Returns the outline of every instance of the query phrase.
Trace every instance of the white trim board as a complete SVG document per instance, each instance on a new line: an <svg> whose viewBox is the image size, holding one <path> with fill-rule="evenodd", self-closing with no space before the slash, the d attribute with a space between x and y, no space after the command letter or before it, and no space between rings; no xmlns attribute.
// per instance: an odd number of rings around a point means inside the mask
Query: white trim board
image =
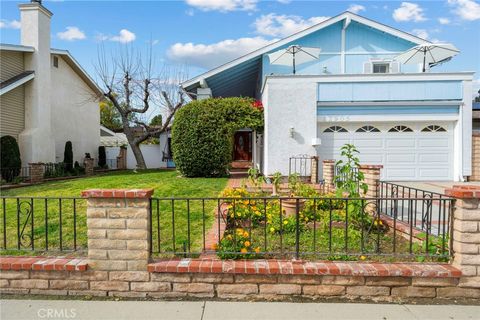
<svg viewBox="0 0 480 320"><path fill-rule="evenodd" d="M388 116L384 115L321 115L317 116L317 122L333 122L331 123L339 122L390 122L406 121L410 122L439 121L454 121L459 120L459 115L447 114L423 114L425 115L417 114L389 114Z"/></svg>
<svg viewBox="0 0 480 320"><path fill-rule="evenodd" d="M12 83L5 87L0 89L0 96L20 86L33 79L34 79L35 75L36 74L32 73Z"/></svg>

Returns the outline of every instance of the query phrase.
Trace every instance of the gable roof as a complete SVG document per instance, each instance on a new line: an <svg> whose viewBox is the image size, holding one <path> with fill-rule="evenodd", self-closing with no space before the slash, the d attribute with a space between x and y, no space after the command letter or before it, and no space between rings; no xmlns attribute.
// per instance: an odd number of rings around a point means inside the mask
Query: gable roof
<svg viewBox="0 0 480 320"><path fill-rule="evenodd" d="M348 23L351 20L381 31L413 43L418 44L429 42L416 36L356 14L347 11L343 13L319 23L302 31L296 33L290 36L270 44L215 68L182 83L181 86L187 93L192 93L192 90L201 87L206 78L209 78L215 76L228 69L238 67L242 64L259 58L264 54L277 48L299 39L305 36L327 27L343 20L347 19Z"/></svg>

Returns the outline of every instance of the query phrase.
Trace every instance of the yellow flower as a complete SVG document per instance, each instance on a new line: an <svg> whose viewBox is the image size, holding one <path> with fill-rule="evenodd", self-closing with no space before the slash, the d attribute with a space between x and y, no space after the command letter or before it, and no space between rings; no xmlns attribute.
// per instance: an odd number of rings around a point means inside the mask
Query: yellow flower
<svg viewBox="0 0 480 320"><path fill-rule="evenodd" d="M366 260L366 256L362 255L361 257L360 255L360 260Z"/></svg>
<svg viewBox="0 0 480 320"><path fill-rule="evenodd" d="M382 220L379 220L379 224L382 225L383 225L383 224Z"/></svg>
<svg viewBox="0 0 480 320"><path fill-rule="evenodd" d="M251 245L250 241L245 241L244 245L246 246L244 247L249 247Z"/></svg>
<svg viewBox="0 0 480 320"><path fill-rule="evenodd" d="M271 233L275 232L275 228L273 227L271 227L270 230L270 232L273 232Z"/></svg>
<svg viewBox="0 0 480 320"><path fill-rule="evenodd" d="M249 251L245 248L243 248L239 251L242 253L246 253Z"/></svg>
<svg viewBox="0 0 480 320"><path fill-rule="evenodd" d="M246 230L243 234L243 237L247 238L249 235L249 234Z"/></svg>
<svg viewBox="0 0 480 320"><path fill-rule="evenodd" d="M226 239L227 237L227 240L232 240L232 235L227 235Z"/></svg>
<svg viewBox="0 0 480 320"><path fill-rule="evenodd" d="M243 233L243 229L239 228L237 228L236 231L237 234L239 235Z"/></svg>
<svg viewBox="0 0 480 320"><path fill-rule="evenodd" d="M216 243L214 243L213 246L212 246L214 250L217 250L218 248L218 244Z"/></svg>
<svg viewBox="0 0 480 320"><path fill-rule="evenodd" d="M378 221L376 219L374 222L375 227L376 226L378 225Z"/></svg>
<svg viewBox="0 0 480 320"><path fill-rule="evenodd" d="M260 247L257 247L253 250L257 253L261 252L260 251Z"/></svg>
<svg viewBox="0 0 480 320"><path fill-rule="evenodd" d="M230 215L231 218L234 218L234 214L232 212Z"/></svg>
<svg viewBox="0 0 480 320"><path fill-rule="evenodd" d="M285 225L289 224L288 223L288 220L284 220L283 223Z"/></svg>
<svg viewBox="0 0 480 320"><path fill-rule="evenodd" d="M248 200L244 200L243 203L244 205L248 205L249 203L249 201Z"/></svg>

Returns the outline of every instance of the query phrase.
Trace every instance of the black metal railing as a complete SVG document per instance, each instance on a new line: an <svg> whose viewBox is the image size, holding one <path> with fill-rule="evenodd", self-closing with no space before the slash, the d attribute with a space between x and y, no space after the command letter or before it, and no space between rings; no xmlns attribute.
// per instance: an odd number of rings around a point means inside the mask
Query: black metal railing
<svg viewBox="0 0 480 320"><path fill-rule="evenodd" d="M8 168L1 168L0 172L1 172L1 179L8 183L13 183L26 182L30 180L31 179L30 172L30 167L10 168L6 167Z"/></svg>
<svg viewBox="0 0 480 320"><path fill-rule="evenodd" d="M86 205L86 200L82 198L20 197L9 197L1 196L0 201L1 248L3 252L20 251L45 252L55 251L66 252L84 250L87 246Z"/></svg>
<svg viewBox="0 0 480 320"><path fill-rule="evenodd" d="M293 156L289 158L289 175L296 174L297 174L301 177L310 177L311 175L312 163L312 157L308 155L296 155L298 156Z"/></svg>
<svg viewBox="0 0 480 320"><path fill-rule="evenodd" d="M377 193L382 200L379 202L380 211L391 217L395 216L397 220L404 222L413 228L418 229L428 234L434 234L438 236L447 232L445 226L449 225L451 216L447 213L450 212L451 198L440 193L420 189L394 183L381 181L379 185Z"/></svg>
<svg viewBox="0 0 480 320"><path fill-rule="evenodd" d="M204 254L216 254L222 258L288 258L346 260L363 259L369 257L375 257L381 260L402 260L411 261L419 258L446 262L450 256L450 232L449 221L451 214L453 199L445 198L438 203L445 218L439 224L443 232L439 233L433 230L432 216L427 216L427 227L425 232L412 226L405 227L399 214L401 201L422 201L414 198L398 199L390 203L390 209L397 213L386 215L378 206L392 198L289 198L258 197L254 198L155 198L151 200L151 249L153 254L161 256L175 256L193 257Z"/></svg>

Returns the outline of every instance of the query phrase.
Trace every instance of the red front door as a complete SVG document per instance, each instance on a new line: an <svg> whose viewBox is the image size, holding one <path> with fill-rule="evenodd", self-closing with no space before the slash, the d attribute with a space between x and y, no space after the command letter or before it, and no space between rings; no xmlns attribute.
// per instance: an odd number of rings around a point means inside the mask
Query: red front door
<svg viewBox="0 0 480 320"><path fill-rule="evenodd" d="M244 131L240 131L235 133L234 138L234 157L233 157L235 161L252 161L252 132Z"/></svg>

